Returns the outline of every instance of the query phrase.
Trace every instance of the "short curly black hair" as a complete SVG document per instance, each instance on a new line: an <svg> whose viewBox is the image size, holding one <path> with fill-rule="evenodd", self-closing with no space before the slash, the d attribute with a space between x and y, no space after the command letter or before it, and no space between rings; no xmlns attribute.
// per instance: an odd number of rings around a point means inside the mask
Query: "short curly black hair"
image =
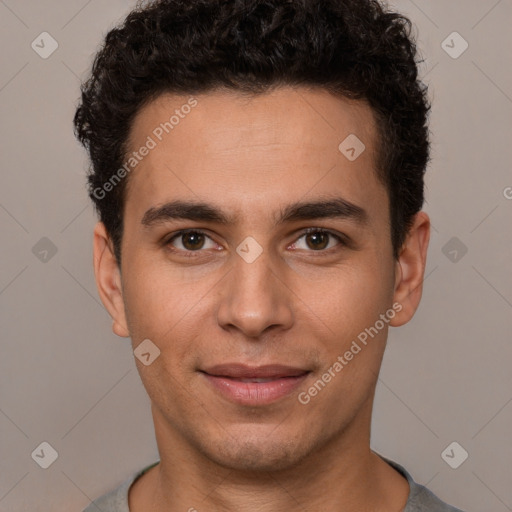
<svg viewBox="0 0 512 512"><path fill-rule="evenodd" d="M367 102L372 109L378 129L377 175L388 191L393 252L397 257L416 213L422 208L424 197L424 174L429 158L429 137L427 121L430 108L426 87L418 78L418 57L410 20L380 4L377 0L157 0L138 3L121 25L108 32L103 45L95 58L90 77L81 86L81 100L74 118L75 135L88 150L92 165L88 175L89 194L112 241L117 262L121 265L121 244L123 229L123 214L127 177L103 197L97 193L123 164L127 153L127 141L134 117L143 106L163 93L194 94L225 88L255 95L285 85L323 88L333 94Z"/></svg>

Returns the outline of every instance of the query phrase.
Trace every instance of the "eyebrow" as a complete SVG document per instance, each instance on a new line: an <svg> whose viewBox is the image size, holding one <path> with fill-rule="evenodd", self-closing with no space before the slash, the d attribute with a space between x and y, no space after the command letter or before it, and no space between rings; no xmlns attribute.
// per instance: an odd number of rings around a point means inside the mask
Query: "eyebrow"
<svg viewBox="0 0 512 512"><path fill-rule="evenodd" d="M293 203L280 210L278 215L274 219L276 225L288 222L319 219L348 219L364 226L368 221L368 214L363 208L342 198L334 198L325 200ZM147 228L173 220L186 220L217 223L222 225L235 224L239 216L226 214L215 206L207 203L178 200L169 202L161 206L148 208L140 223Z"/></svg>

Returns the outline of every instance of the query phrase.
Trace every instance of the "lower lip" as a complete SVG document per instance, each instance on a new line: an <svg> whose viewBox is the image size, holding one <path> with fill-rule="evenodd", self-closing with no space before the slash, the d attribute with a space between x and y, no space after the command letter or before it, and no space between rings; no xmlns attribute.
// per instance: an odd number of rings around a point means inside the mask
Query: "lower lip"
<svg viewBox="0 0 512 512"><path fill-rule="evenodd" d="M224 397L233 402L245 405L264 405L272 403L290 394L300 386L308 375L307 373L296 377L285 377L265 382L243 382L231 378L211 375L204 373L203 374L211 385Z"/></svg>

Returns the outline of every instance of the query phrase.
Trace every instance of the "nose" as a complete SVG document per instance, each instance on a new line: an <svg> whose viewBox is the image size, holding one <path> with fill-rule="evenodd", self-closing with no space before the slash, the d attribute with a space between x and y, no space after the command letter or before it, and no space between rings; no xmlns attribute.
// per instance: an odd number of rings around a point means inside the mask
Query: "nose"
<svg viewBox="0 0 512 512"><path fill-rule="evenodd" d="M273 329L288 330L293 323L293 292L287 287L284 267L280 270L278 263L273 265L268 253L265 249L256 260L249 263L236 253L233 256L234 262L231 271L225 276L223 284L220 288L220 300L217 312L217 319L219 326L226 330L237 330L241 332L248 338L258 338L266 331Z"/></svg>

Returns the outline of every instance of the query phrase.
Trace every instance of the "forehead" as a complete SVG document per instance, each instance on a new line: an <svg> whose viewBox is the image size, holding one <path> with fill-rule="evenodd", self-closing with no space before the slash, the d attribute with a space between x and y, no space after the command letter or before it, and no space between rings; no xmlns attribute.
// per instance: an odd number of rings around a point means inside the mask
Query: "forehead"
<svg viewBox="0 0 512 512"><path fill-rule="evenodd" d="M371 146L375 134L374 117L369 106L362 101L336 97L320 88L310 89L284 86L267 93L244 95L236 91L221 89L195 96L185 95L163 94L142 108L135 117L130 133L130 142L136 146L137 142L152 134L158 143L172 134L175 139L188 143L191 151L211 152L216 153L249 143L255 145L296 143L298 137L305 144L337 147L340 138L349 130L355 132Z"/></svg>
<svg viewBox="0 0 512 512"><path fill-rule="evenodd" d="M283 87L261 95L244 96L234 91L221 90L194 96L164 94L144 107L135 117L129 137L129 149L136 152L145 146L151 147L139 161L129 177L125 209L136 209L139 217L143 215L143 210L176 197L185 197L207 199L218 204L227 203L239 210L250 207L255 211L263 212L269 205L283 203L286 197L295 200L307 194L339 192L353 202L361 202L364 196L376 194L386 201L387 196L375 173L376 128L372 111L365 103L335 97L321 89ZM364 146L362 153L353 161L354 152L359 153Z"/></svg>

